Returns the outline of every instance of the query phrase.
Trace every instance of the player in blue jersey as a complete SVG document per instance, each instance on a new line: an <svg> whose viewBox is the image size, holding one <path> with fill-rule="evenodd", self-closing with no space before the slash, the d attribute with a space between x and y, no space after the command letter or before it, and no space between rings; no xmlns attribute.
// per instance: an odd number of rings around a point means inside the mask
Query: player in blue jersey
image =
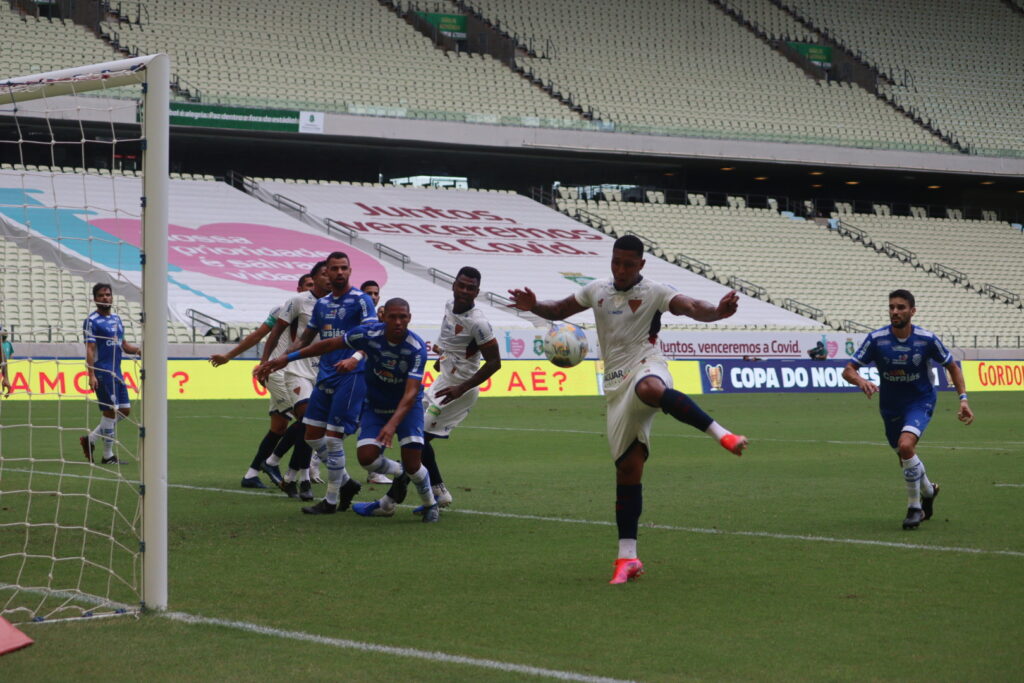
<svg viewBox="0 0 1024 683"><path fill-rule="evenodd" d="M96 310L85 319L83 326L87 368L90 388L94 391L102 411L102 417L98 426L86 436L80 437L80 444L87 459L92 463L94 446L97 439L102 437L104 454L102 464L120 464L113 451L117 422L130 414L130 401L121 368L122 352L138 355L140 348L124 340L124 326L119 316L112 312L113 295L111 285L107 283L96 283L92 290Z"/></svg>
<svg viewBox="0 0 1024 683"><path fill-rule="evenodd" d="M932 383L929 361L943 365L959 395L958 419L969 426L975 417L968 404L963 375L952 355L934 334L910 323L916 311L914 296L908 290L898 289L889 294L889 309L890 325L870 333L844 369L843 378L863 391L869 399L876 393L880 393L880 410L889 444L898 454L908 492L908 511L903 523L903 529L916 529L922 521L930 519L934 511L934 501L939 492L939 484L930 481L917 452L917 444L932 416L936 402L936 391ZM872 362L877 365L879 380L878 385L864 378L859 370Z"/></svg>
<svg viewBox="0 0 1024 683"><path fill-rule="evenodd" d="M353 509L363 516L392 516L397 503L403 502L408 481L412 481L420 495L424 508L423 522L438 522L439 510L431 488L429 475L421 460L423 437L422 379L427 356L426 344L418 335L408 330L411 314L408 303L399 297L386 302L383 311L384 322L373 322L350 329L341 336L327 339L273 361L260 371L262 375L283 367L291 360L322 354L321 368L331 365L339 375L349 375L362 363L351 353L353 349L366 356L366 398L362 411L357 455L360 463L367 471L396 476L389 492L379 501L353 505ZM401 463L385 457L382 452L392 444L396 437L401 448ZM329 363L341 351L349 351L349 356Z"/></svg>
<svg viewBox="0 0 1024 683"><path fill-rule="evenodd" d="M8 340L7 334L3 329L0 325L0 387L2 391L3 398L9 396L12 390L8 375L7 363L11 356L13 347Z"/></svg>
<svg viewBox="0 0 1024 683"><path fill-rule="evenodd" d="M365 391L362 360L366 354L336 347L320 359L319 367L303 420L305 424L305 440L319 459L327 465L328 477L326 496L318 505L301 508L306 514L329 514L339 510L346 511L362 486L347 473L343 440L345 436L356 432ZM332 252L325 261L332 292L317 301L313 307L305 328L290 350L294 352L310 345L317 336L322 340L339 338L351 328L377 320L372 298L350 284L351 268L348 256L342 252ZM338 373L334 367L337 362L355 356L355 366L351 372ZM301 358L311 358L321 354L308 354Z"/></svg>

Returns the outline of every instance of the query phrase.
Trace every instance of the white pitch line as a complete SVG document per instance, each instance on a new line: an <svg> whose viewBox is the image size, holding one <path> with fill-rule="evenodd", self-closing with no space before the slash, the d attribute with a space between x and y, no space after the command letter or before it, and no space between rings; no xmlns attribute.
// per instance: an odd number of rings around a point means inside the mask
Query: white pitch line
<svg viewBox="0 0 1024 683"><path fill-rule="evenodd" d="M1004 483L997 483L993 485L996 487L1005 487L1020 488L1024 488L1024 484Z"/></svg>
<svg viewBox="0 0 1024 683"><path fill-rule="evenodd" d="M1002 550L994 550L954 546L939 546L882 541L867 539L842 538L741 530L733 531L718 529L651 524L640 524L645 528L701 534L769 538L781 540L790 540L884 547L970 554L993 555L1024 557L1024 551ZM603 526L612 526L612 521L591 520L460 509L448 509L445 514L453 513L535 521ZM271 491L243 490L182 484L168 484L168 488L252 496L267 496ZM1020 484L995 484L995 486L1024 487ZM87 478L81 475L63 474L64 477ZM36 471L36 474L50 474ZM26 472L12 469L11 471Z"/></svg>
<svg viewBox="0 0 1024 683"><path fill-rule="evenodd" d="M591 683L631 683L627 680L581 674L576 672L550 669L450 654L442 652L390 646L344 639L333 638L297 631L284 630L245 622L212 618L176 612L166 612L159 615L172 620L192 624L219 626L273 637L320 644L342 649L353 650L425 660L438 663L459 664L495 670L563 680Z"/></svg>
<svg viewBox="0 0 1024 683"><path fill-rule="evenodd" d="M889 449L889 445L885 442L864 440L798 439L754 438L753 443L788 443L874 446ZM554 433L605 436L605 431L564 429L546 429L523 427L506 427L471 425L461 425L460 430L471 430ZM1004 451L1023 444L1024 442L1014 441L998 441L992 443L1007 444L1003 446L972 446L955 443L928 441L923 448L937 450L986 451ZM216 415L179 416L184 419L254 420L266 421L267 417L256 417ZM707 435L695 434L662 434L658 437L690 439L707 439Z"/></svg>

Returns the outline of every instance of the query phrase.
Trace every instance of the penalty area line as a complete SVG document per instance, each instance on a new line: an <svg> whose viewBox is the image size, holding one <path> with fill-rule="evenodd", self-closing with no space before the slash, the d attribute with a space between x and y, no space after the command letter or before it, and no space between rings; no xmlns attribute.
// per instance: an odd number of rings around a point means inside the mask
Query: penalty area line
<svg viewBox="0 0 1024 683"><path fill-rule="evenodd" d="M445 653L441 652L383 645L329 637L297 631L284 630L245 622L205 617L178 612L165 612L158 615L182 623L223 627L261 635L319 644L337 648L425 660L437 663L456 664L563 680L587 683L629 683L628 680L588 675L570 671L564 671Z"/></svg>

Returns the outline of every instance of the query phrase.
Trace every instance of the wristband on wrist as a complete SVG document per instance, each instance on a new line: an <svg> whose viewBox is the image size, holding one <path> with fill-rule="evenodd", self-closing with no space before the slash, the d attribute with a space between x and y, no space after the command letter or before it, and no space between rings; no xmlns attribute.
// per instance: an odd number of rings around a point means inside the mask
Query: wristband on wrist
<svg viewBox="0 0 1024 683"><path fill-rule="evenodd" d="M968 398L967 394L965 393L959 395L959 400L962 401L966 401Z"/></svg>
<svg viewBox="0 0 1024 683"><path fill-rule="evenodd" d="M286 359L289 363L290 362L300 359L300 351L294 351L287 354Z"/></svg>
<svg viewBox="0 0 1024 683"><path fill-rule="evenodd" d="M357 361L361 361L365 358L365 354L362 350L358 350L353 353L353 357L357 359Z"/></svg>

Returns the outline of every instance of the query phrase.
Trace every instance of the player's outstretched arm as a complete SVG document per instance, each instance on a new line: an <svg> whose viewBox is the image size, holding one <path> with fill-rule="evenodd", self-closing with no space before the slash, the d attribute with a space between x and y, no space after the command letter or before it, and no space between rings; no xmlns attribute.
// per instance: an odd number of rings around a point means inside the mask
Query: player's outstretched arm
<svg viewBox="0 0 1024 683"><path fill-rule="evenodd" d="M215 368L228 363L242 353L256 345L260 340L274 329L263 322L259 327L248 335L233 348L224 354L213 354L208 359Z"/></svg>
<svg viewBox="0 0 1024 683"><path fill-rule="evenodd" d="M507 290L513 303L509 307L532 313L548 320L562 320L570 316L585 311L586 307L582 305L571 295L559 301L538 301L536 295L527 286L522 289Z"/></svg>
<svg viewBox="0 0 1024 683"><path fill-rule="evenodd" d="M966 386L962 371L958 364L954 360L944 366L960 398L960 403L958 411L958 419L966 425L970 425L974 419L974 415L967 401Z"/></svg>
<svg viewBox="0 0 1024 683"><path fill-rule="evenodd" d="M870 399L873 395L879 391L879 387L873 383L866 380L860 376L858 367L855 363L851 362L846 365L841 376L848 382L856 386Z"/></svg>
<svg viewBox="0 0 1024 683"><path fill-rule="evenodd" d="M422 380L418 378L408 377L406 383L403 394L392 417L382 427L375 439L385 447L390 447L396 430L398 426L417 402L417 398L422 388Z"/></svg>
<svg viewBox="0 0 1024 683"><path fill-rule="evenodd" d="M717 305L707 301L692 298L683 294L677 294L670 302L669 311L674 315L683 315L702 322L713 322L730 317L735 314L738 308L739 294L733 289L721 298Z"/></svg>
<svg viewBox="0 0 1024 683"><path fill-rule="evenodd" d="M322 355L333 350L347 347L342 337L338 337L323 340L277 357L272 360L260 364L253 370L253 375L261 381L265 381L270 374L283 368L290 362L299 359Z"/></svg>

